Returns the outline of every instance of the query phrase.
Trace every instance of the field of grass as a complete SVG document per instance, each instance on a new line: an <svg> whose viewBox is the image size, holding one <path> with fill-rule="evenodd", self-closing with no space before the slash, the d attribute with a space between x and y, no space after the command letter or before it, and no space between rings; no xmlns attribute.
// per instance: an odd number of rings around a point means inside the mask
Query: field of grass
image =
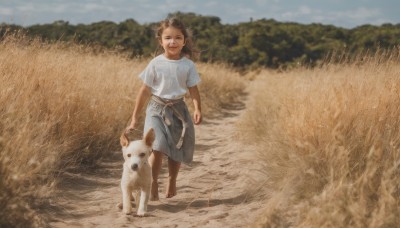
<svg viewBox="0 0 400 228"><path fill-rule="evenodd" d="M98 51L86 46L64 43L48 44L26 38L21 35L9 35L0 41L0 203L0 227L20 227L41 226L46 222L36 213L45 207L58 183L62 181L61 174L68 170L95 167L101 159L120 149L119 144L119 136L129 122L133 109L136 92L141 84L137 76L145 67L148 61L137 59L132 60L112 52ZM198 64L198 70L204 82L199 86L203 103L203 115L207 116L218 111L220 106L232 101L242 94L245 86L239 74L223 65Z"/></svg>
<svg viewBox="0 0 400 228"><path fill-rule="evenodd" d="M258 186L253 193L266 203L259 218L250 226L271 227L397 227L400 220L400 51L361 56L352 60L342 58L338 61L328 60L320 67L310 69L301 67L283 72L263 70L242 76L233 69L223 65L198 63L197 67L202 79L200 89L204 116L211 118L223 107L235 101L246 92L250 93L243 119L238 124L241 140L257 147L258 153L249 155L262 167L254 178ZM39 211L45 208L62 178L63 173L69 170L81 170L93 168L102 160L119 149L119 135L128 123L134 104L136 92L141 84L137 76L145 67L148 60L128 58L110 51L95 51L90 47L64 43L48 44L25 38L21 35L10 35L0 40L0 207L0 227L40 227L46 225L46 218L40 217Z"/></svg>
<svg viewBox="0 0 400 228"><path fill-rule="evenodd" d="M398 227L400 222L400 59L399 49L389 53L381 52L371 56L365 55L352 60L328 61L320 67L312 69L301 68L282 73L263 71L252 86L252 97L240 126L242 139L258 147L258 152L253 158L263 166L256 179L258 196L265 200L265 208L254 225L262 227Z"/></svg>

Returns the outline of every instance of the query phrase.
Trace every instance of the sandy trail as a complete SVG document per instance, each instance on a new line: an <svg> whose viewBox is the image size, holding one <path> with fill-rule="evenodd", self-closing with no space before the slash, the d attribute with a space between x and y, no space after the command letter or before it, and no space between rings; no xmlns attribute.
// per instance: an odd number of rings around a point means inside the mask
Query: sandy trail
<svg viewBox="0 0 400 228"><path fill-rule="evenodd" d="M168 199L164 196L167 171L165 159L159 180L160 202L149 201L148 216L142 218L124 214L116 208L116 204L121 201L121 193L119 183L122 171L123 158L121 153L116 152L114 157L102 163L100 168L90 173L70 173L61 188L54 203L59 210L54 210L50 227L225 227L245 227L251 223L257 215L261 206L261 202L249 200L244 192L246 183L246 168L249 164L238 157L243 154L251 152L249 146L241 143L235 139L235 123L239 120L245 109L245 103L239 103L232 107L225 109L223 114L213 119L205 119L202 125L196 126L196 148L193 165L189 166L182 165L177 182L177 196Z"/></svg>

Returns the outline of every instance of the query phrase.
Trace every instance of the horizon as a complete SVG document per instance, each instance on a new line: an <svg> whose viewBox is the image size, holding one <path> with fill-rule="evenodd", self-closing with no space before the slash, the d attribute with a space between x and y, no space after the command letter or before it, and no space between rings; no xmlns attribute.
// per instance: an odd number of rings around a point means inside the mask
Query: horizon
<svg viewBox="0 0 400 228"><path fill-rule="evenodd" d="M0 0L0 23L12 24L27 27L34 25L49 24L59 21L65 21L72 25L97 23L103 21L118 23L131 19L141 24L153 23L162 20L170 13L180 12L185 13L192 13L203 16L211 16L220 18L221 24L235 24L264 19L271 19L283 23L316 24L331 25L349 29L364 25L380 25L388 23L396 25L400 23L400 15L396 11L400 6L400 2L395 0L382 0L378 2L371 0L357 0L350 2L343 0L324 0L316 2L312 0L305 0L300 3L294 0L253 0L247 1L233 0L229 2L214 0L205 0L201 2L194 0L187 0L184 5L180 0L116 0L112 2L89 0L71 0L67 2L59 0L38 0L34 2L27 0L21 0L16 2Z"/></svg>
<svg viewBox="0 0 400 228"><path fill-rule="evenodd" d="M305 23L294 21L280 21L273 18L262 18L256 19L250 18L249 20L245 21L239 21L235 23L223 23L221 18L215 15L205 15L194 13L198 16L209 17L216 17L220 19L220 23L223 25L237 25L241 23L254 22L262 20L273 20L279 23L293 23L301 25L305 25L320 24L324 26L333 26L338 28L342 28L350 30L358 27L371 25L369 26L381 26L385 24L390 24L396 26L396 25L400 25L400 21L399 23L384 22L380 24L360 24L356 26L349 28L332 24L327 24L319 22L315 22ZM157 21L145 22L141 23L134 18L127 18L124 20L119 21L103 20L95 21L88 23L71 23L70 21L59 19L61 20L48 21L50 22L45 23L41 23L25 25L18 24L12 23L0 22L0 26L5 24L6 25L13 25L20 26L24 28L27 28L33 26L50 25L54 23L60 22L64 22L69 24L68 25L76 26L81 25L90 25L103 22L111 22L117 24L124 22L128 20L133 20L139 24L140 25L144 25L154 23L158 23L159 21L158 19ZM181 13L186 14L193 13L195 12L183 12L177 11L179 12L172 12L167 14Z"/></svg>

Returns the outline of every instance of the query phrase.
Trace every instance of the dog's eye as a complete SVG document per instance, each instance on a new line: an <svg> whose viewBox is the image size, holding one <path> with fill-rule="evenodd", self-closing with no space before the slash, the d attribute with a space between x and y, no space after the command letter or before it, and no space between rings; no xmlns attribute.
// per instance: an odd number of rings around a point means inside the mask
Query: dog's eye
<svg viewBox="0 0 400 228"><path fill-rule="evenodd" d="M145 153L140 153L139 155L140 157L144 157L145 155Z"/></svg>
<svg viewBox="0 0 400 228"><path fill-rule="evenodd" d="M127 154L127 157L131 157L131 154Z"/></svg>

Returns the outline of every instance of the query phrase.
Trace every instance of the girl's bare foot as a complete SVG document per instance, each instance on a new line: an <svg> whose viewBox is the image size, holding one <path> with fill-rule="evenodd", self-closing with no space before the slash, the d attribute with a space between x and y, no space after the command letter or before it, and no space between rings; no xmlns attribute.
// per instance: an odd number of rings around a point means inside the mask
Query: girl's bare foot
<svg viewBox="0 0 400 228"><path fill-rule="evenodd" d="M150 200L153 201L157 201L159 200L158 187L158 183L154 181L152 183L151 191Z"/></svg>
<svg viewBox="0 0 400 228"><path fill-rule="evenodd" d="M173 180L173 178L169 178L168 184L167 185L166 198L171 198L175 196L176 196L177 193L176 188L176 180Z"/></svg>
<svg viewBox="0 0 400 228"><path fill-rule="evenodd" d="M171 198L175 196L177 194L175 193L173 194L168 194L167 193L166 198Z"/></svg>
<svg viewBox="0 0 400 228"><path fill-rule="evenodd" d="M181 163L173 160L169 158L168 161L168 167L169 171L168 182L166 190L166 198L171 198L177 194L176 186L176 182L177 178Z"/></svg>

